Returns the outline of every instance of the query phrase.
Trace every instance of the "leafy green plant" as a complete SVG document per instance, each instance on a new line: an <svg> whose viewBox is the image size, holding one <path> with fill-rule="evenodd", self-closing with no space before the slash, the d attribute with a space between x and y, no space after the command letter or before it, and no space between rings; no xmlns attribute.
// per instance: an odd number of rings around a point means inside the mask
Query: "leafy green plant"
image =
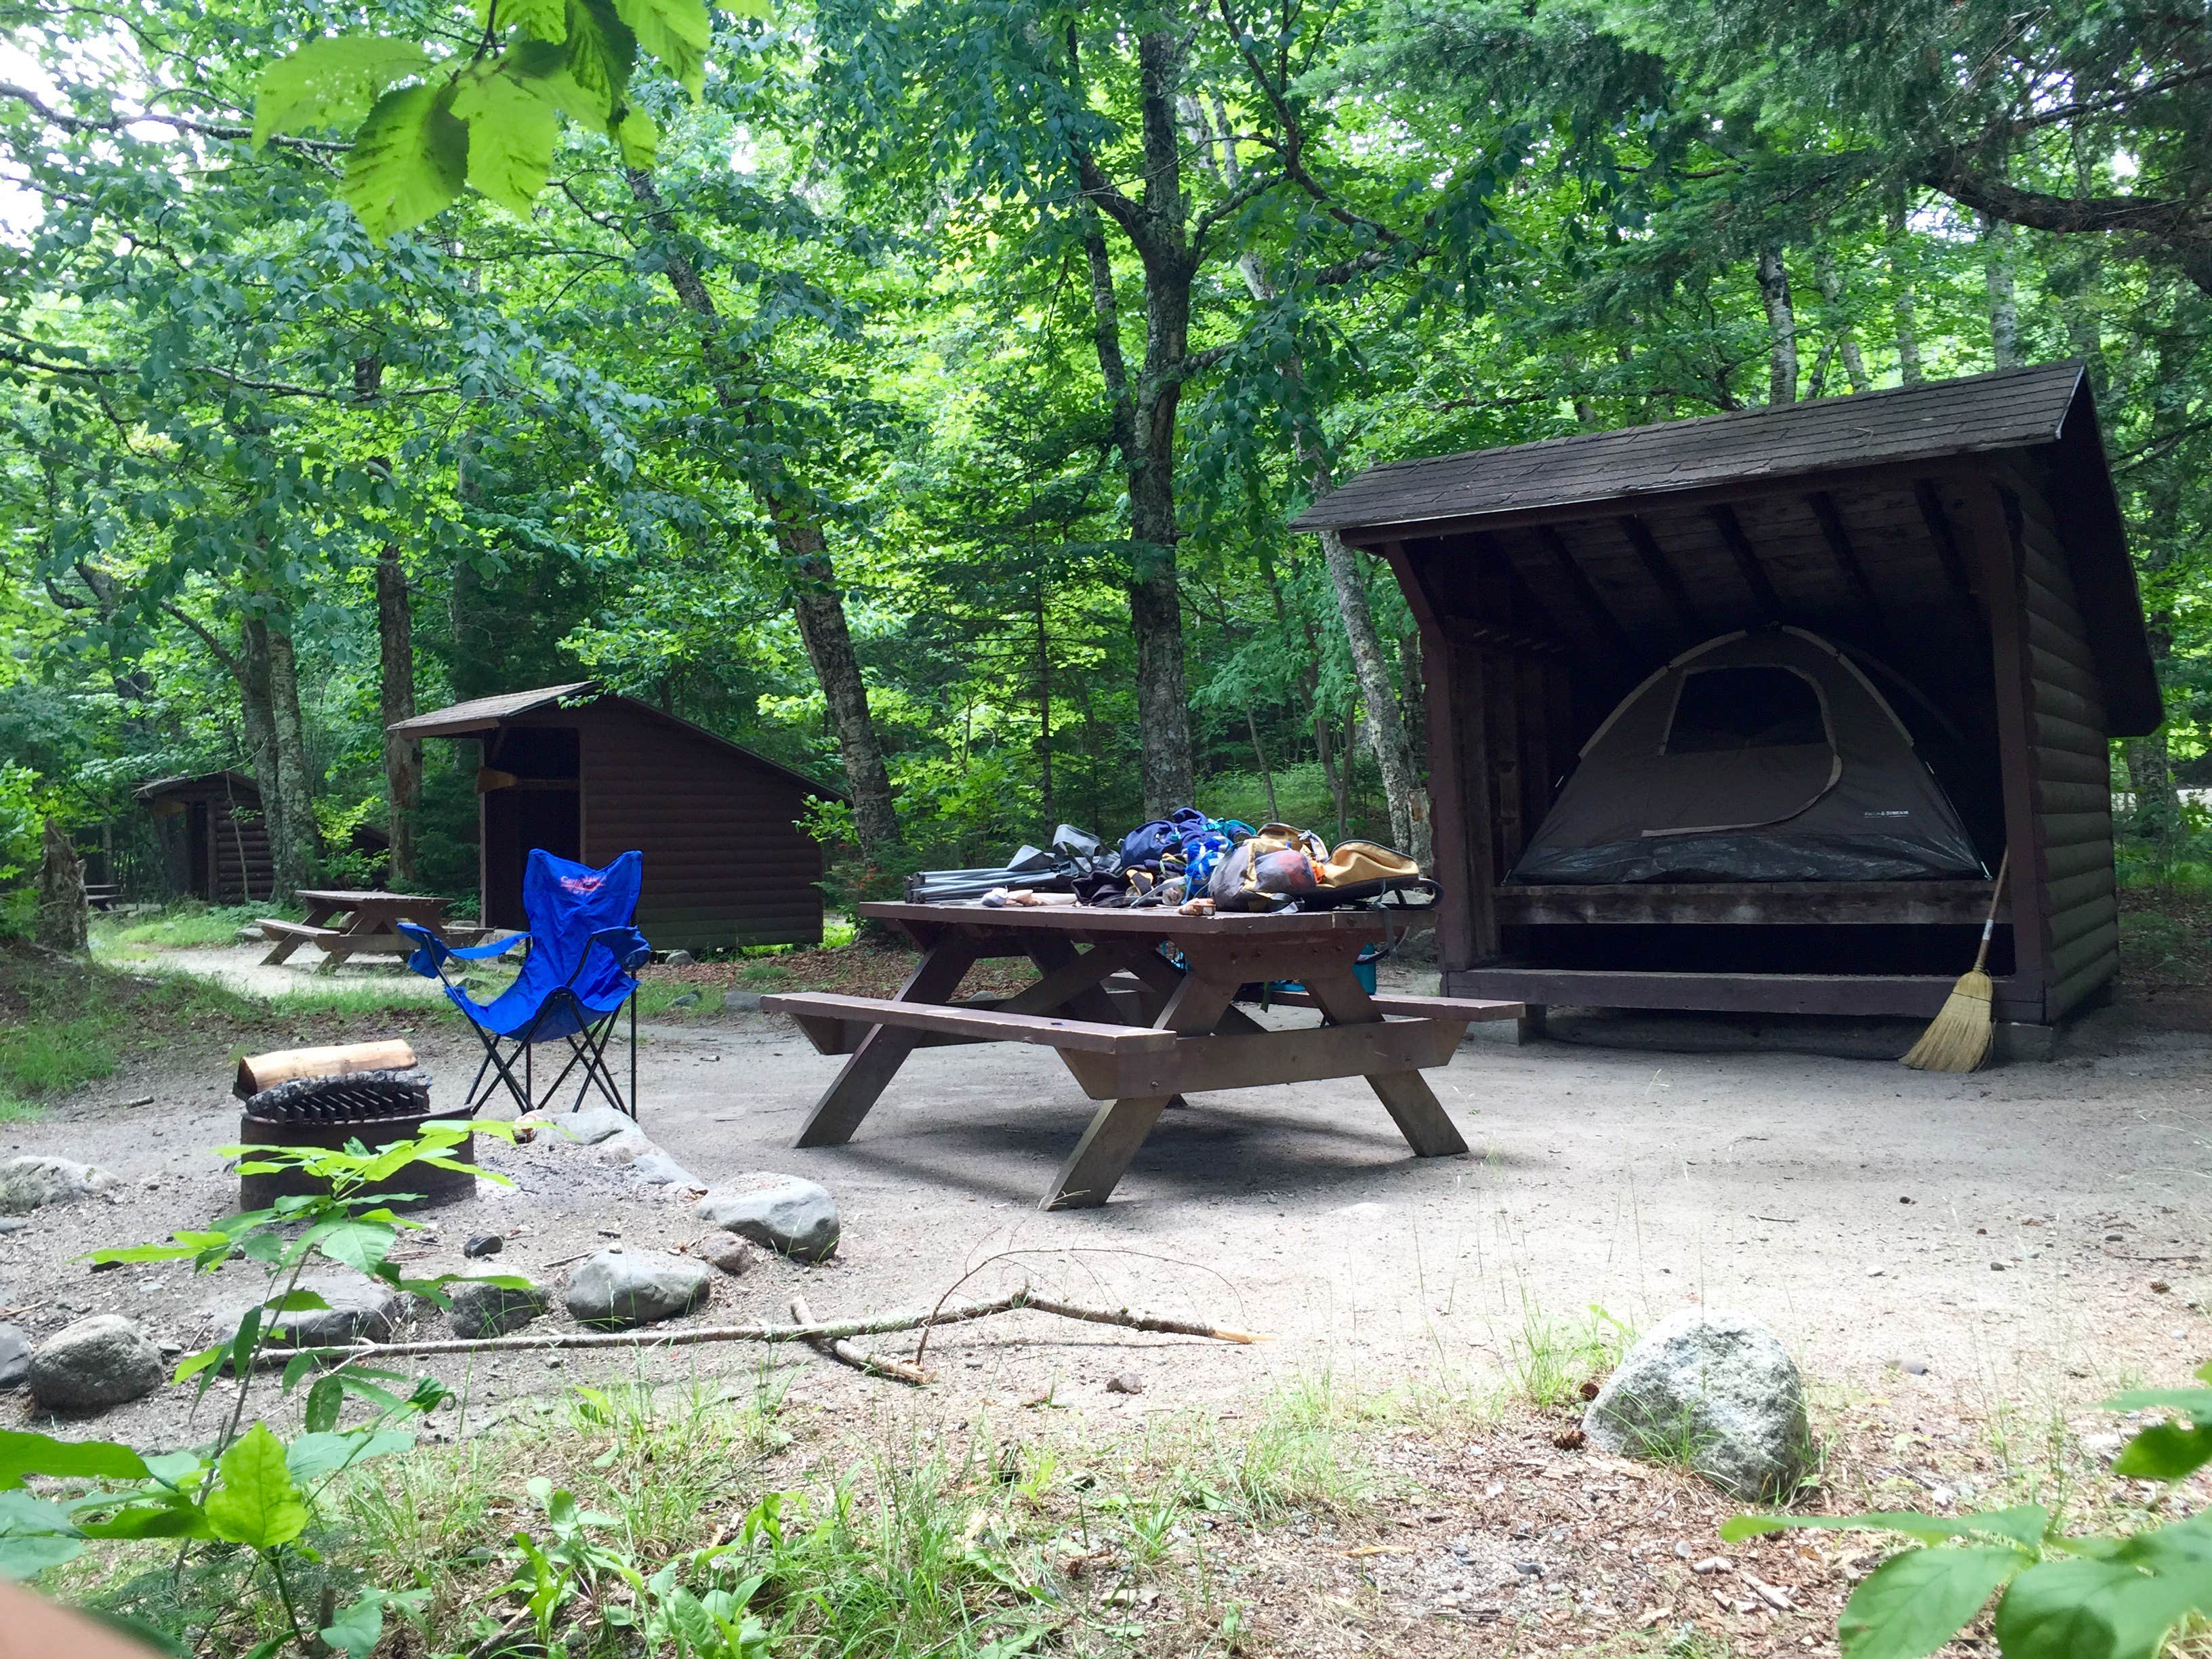
<svg viewBox="0 0 2212 1659"><path fill-rule="evenodd" d="M1721 1537L1730 1542L1789 1528L1881 1531L1899 1534L1920 1545L1886 1560L1854 1590L1839 1620L1838 1636L1844 1659L1922 1659L1948 1642L1997 1597L1993 1629L2004 1659L2154 1659L2185 1621L2212 1616L2212 1512L2119 1535L2068 1534L2049 1508L2030 1504L1950 1518L1908 1510L1850 1516L1737 1516L1723 1525ZM2212 1462L2212 1387L2203 1389L2130 1391L2104 1403L2113 1411L2171 1409L2187 1421L2159 1423L2140 1431L2121 1449L2112 1468L2120 1477L2172 1483ZM2212 1385L2212 1364L2195 1374Z"/></svg>
<svg viewBox="0 0 2212 1659"><path fill-rule="evenodd" d="M403 1376L348 1363L323 1370L306 1389L304 1431L288 1442L246 1413L262 1353L289 1314L328 1306L300 1278L317 1259L348 1267L445 1306L453 1274L410 1279L387 1258L409 1221L388 1206L398 1195L376 1191L417 1164L504 1181L453 1156L470 1133L512 1136L511 1124L448 1121L427 1124L414 1136L373 1150L352 1140L343 1149L227 1147L246 1174L307 1172L328 1188L227 1218L210 1230L175 1233L169 1243L92 1251L93 1263L191 1260L204 1273L240 1257L264 1268L264 1287L228 1337L179 1363L172 1384L197 1381L204 1398L227 1364L234 1379L231 1407L214 1442L198 1449L148 1455L119 1442L64 1440L31 1431L0 1431L0 1577L27 1577L67 1562L99 1540L179 1540L179 1574L194 1549L242 1551L282 1611L277 1632L248 1649L247 1659L265 1659L291 1647L364 1659L380 1639L386 1612L417 1608L426 1592L362 1585L343 1610L327 1593L319 1606L305 1605L294 1583L301 1569L324 1565L305 1538L323 1492L337 1478L374 1459L410 1449L416 1437L401 1425L444 1404L448 1391L427 1376L402 1395ZM289 1395L320 1363L304 1352L286 1361L280 1389ZM29 1491L29 1480L95 1483L90 1490L49 1497ZM372 1407L366 1420L346 1428L340 1421L349 1397ZM224 1610L192 1613L192 1623L221 1624ZM503 1274L494 1281L514 1288L526 1281Z"/></svg>

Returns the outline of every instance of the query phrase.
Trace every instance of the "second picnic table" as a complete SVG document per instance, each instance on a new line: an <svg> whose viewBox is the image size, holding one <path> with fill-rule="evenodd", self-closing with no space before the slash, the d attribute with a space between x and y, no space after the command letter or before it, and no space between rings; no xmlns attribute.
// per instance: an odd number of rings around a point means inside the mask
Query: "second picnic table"
<svg viewBox="0 0 2212 1659"><path fill-rule="evenodd" d="M301 924L267 919L259 923L264 938L275 944L260 965L271 966L283 963L303 945L313 945L325 954L325 968L333 968L354 954L405 954L413 948L397 930L398 921L412 922L441 932L449 900L438 896L368 890L302 890L296 896L307 909Z"/></svg>
<svg viewBox="0 0 2212 1659"><path fill-rule="evenodd" d="M1054 1048L1086 1095L1103 1103L1044 1197L1044 1209L1103 1206L1164 1109L1188 1092L1364 1076L1417 1156L1462 1154L1468 1149L1419 1073L1449 1062L1469 1022L1518 1016L1517 1003L1370 994L1354 974L1360 951L1386 936L1385 919L1367 910L1183 915L1173 910L888 902L860 905L861 915L896 927L922 949L921 960L894 999L784 993L763 999L763 1008L792 1017L819 1051L850 1058L814 1109L796 1144L803 1148L846 1143L916 1047L1011 1040ZM1009 998L953 1002L961 979L979 958L1026 956L1039 969L1038 981ZM1296 981L1304 989L1270 1000L1320 1010L1322 1025L1285 1030L1265 1025L1236 1006L1242 987Z"/></svg>

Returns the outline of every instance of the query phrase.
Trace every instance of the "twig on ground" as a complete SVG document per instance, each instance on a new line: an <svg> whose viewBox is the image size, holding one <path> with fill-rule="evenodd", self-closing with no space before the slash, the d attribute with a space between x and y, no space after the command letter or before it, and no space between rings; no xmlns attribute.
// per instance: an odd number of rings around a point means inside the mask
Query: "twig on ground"
<svg viewBox="0 0 2212 1659"><path fill-rule="evenodd" d="M531 1619L531 1611L526 1606L514 1613L498 1629L470 1649L465 1659L487 1659L504 1648Z"/></svg>
<svg viewBox="0 0 2212 1659"><path fill-rule="evenodd" d="M811 1340L810 1345L829 1357L869 1375L880 1376L921 1387L930 1381L930 1374L914 1364L894 1359L882 1359L872 1355L848 1340L821 1338ZM817 1322L804 1295L794 1294L789 1302L793 1317L802 1326L811 1326Z"/></svg>
<svg viewBox="0 0 2212 1659"><path fill-rule="evenodd" d="M727 1342L780 1342L843 1339L970 1322L1024 1310L1142 1331L1190 1335L1245 1345L1267 1340L1265 1336L1120 1310L1086 1307L1042 1297L1024 1288L996 1299L939 1310L910 1309L878 1316L808 1325L757 1324L611 1332L562 1332L475 1340L459 1339L259 1350L256 1365L276 1368L303 1354L331 1361L429 1356L466 1352L679 1346Z"/></svg>

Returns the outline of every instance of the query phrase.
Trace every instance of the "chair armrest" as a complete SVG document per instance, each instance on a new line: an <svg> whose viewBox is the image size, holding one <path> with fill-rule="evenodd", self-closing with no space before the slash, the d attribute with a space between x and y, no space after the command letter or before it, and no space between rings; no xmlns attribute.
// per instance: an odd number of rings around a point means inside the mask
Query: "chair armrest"
<svg viewBox="0 0 2212 1659"><path fill-rule="evenodd" d="M605 946L625 971L632 973L649 962L652 947L643 935L632 926L623 926L595 932L587 941L586 955L592 945Z"/></svg>
<svg viewBox="0 0 2212 1659"><path fill-rule="evenodd" d="M449 959L481 960L506 954L529 939L527 934L515 934L505 939L471 947L453 947L431 929L413 922L399 921L394 924L397 932L415 942L416 947L407 958L409 968L424 977L443 978L444 963Z"/></svg>

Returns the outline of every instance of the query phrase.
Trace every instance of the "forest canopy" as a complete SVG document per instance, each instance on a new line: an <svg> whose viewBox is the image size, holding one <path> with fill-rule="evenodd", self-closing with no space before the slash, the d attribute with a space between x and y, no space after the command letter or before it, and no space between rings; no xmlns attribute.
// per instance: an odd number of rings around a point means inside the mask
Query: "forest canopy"
<svg viewBox="0 0 2212 1659"><path fill-rule="evenodd" d="M258 0L81 8L0 0L0 883L22 873L51 816L116 879L155 879L139 784L227 768L258 785L280 887L374 874L465 896L476 880L470 745L386 742L386 724L456 699L589 678L756 749L848 798L814 820L877 873L996 859L1064 819L1109 833L1179 804L1427 848L1419 640L1388 571L1335 539L1285 529L1316 494L1370 463L1812 398L2064 357L2087 362L2128 518L2169 720L2115 757L2136 856L2169 863L2191 851L2179 786L2210 783L2203 548L2212 444L2212 10L2132 0L2019 9L1987 0L1394 0L1061 6L1023 0L513 0L329 8Z"/></svg>

